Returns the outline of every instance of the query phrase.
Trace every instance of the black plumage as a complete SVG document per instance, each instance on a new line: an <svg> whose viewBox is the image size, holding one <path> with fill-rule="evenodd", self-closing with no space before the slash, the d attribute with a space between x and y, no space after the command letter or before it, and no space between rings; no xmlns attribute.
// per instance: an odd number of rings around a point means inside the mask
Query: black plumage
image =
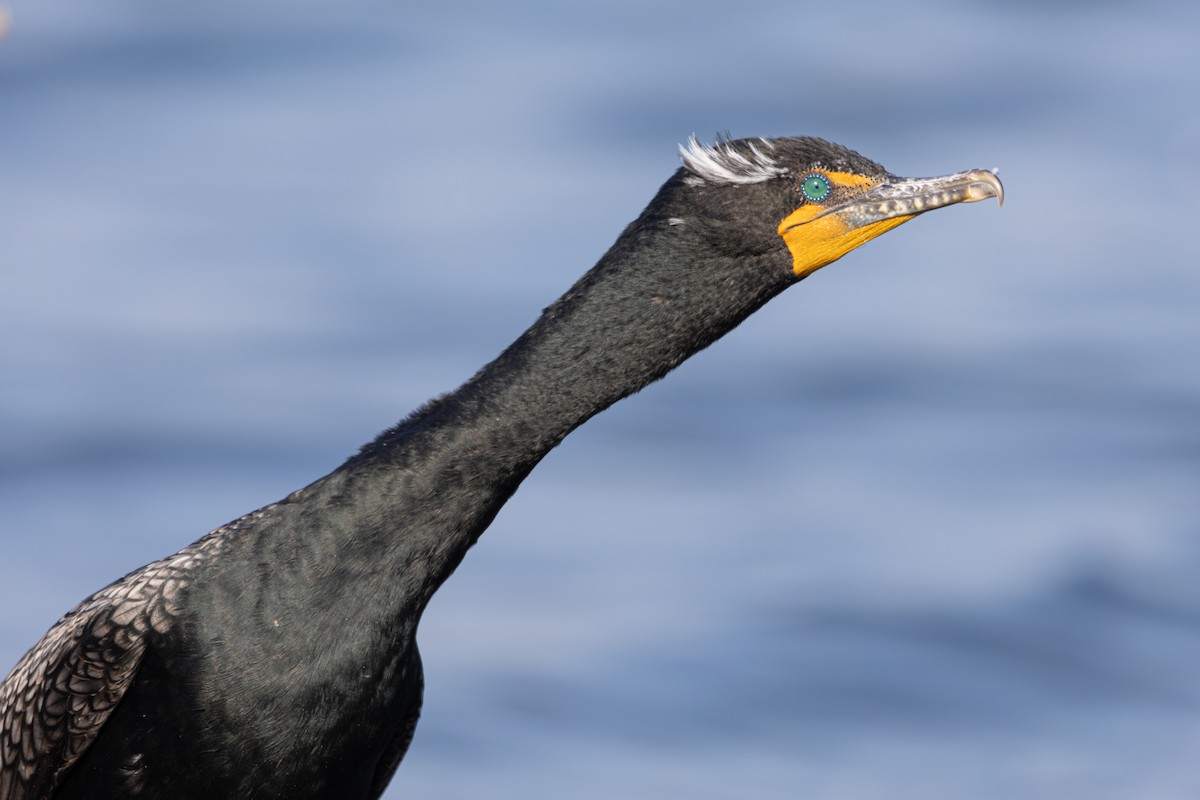
<svg viewBox="0 0 1200 800"><path fill-rule="evenodd" d="M134 798L375 798L384 790L411 739L421 703L422 671L414 636L424 606L535 465L574 428L616 401L655 380L720 337L785 288L870 238L928 209L1001 195L994 175L978 170L937 179L901 180L853 151L815 138L692 142L683 150L684 164L595 266L504 352L459 389L428 403L324 478L112 583L67 614L21 659L0 688L0 800Z"/></svg>

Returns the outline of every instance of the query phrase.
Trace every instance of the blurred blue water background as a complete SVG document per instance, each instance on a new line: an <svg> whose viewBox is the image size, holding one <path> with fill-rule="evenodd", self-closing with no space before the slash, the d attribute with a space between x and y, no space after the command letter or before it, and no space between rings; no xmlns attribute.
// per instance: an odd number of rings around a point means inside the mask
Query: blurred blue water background
<svg viewBox="0 0 1200 800"><path fill-rule="evenodd" d="M467 379L594 261L678 164L675 146L687 136L817 134L843 142L909 176L1000 166L1009 201L943 210L869 245L791 291L675 374L587 424L537 470L428 609L421 639L429 681L424 721L387 797L462 798L1180 798L1200 796L1200 274L1195 243L1200 7L1181 3L551 3L289 3L13 2L0 68L0 673L75 601L116 577L316 478L420 402Z"/></svg>

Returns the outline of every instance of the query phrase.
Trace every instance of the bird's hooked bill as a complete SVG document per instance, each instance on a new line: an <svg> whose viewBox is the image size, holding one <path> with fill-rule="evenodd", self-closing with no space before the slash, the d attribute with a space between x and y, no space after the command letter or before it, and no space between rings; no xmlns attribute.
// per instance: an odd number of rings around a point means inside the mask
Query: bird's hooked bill
<svg viewBox="0 0 1200 800"><path fill-rule="evenodd" d="M894 178L878 184L866 192L826 209L820 214L800 223L807 224L831 215L836 215L852 230L880 221L900 217L909 217L952 204L976 202L995 197L1003 206L1004 188L994 170L974 169L945 176L926 178Z"/></svg>

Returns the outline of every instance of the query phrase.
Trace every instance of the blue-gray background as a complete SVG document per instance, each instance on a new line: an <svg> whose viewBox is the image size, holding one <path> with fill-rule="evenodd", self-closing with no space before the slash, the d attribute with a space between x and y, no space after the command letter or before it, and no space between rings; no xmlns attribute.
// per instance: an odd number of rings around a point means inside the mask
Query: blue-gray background
<svg viewBox="0 0 1200 800"><path fill-rule="evenodd" d="M14 1L0 63L0 673L82 595L319 476L418 403L467 379L596 259L677 165L676 144L687 136L822 134L912 176L999 165L1009 203L953 207L912 223L817 274L670 377L589 423L542 464L431 605L421 630L429 683L424 721L389 798L1186 798L1200 794L1200 282L1195 243L1200 6L1182 3L465 2L459 4Z"/></svg>

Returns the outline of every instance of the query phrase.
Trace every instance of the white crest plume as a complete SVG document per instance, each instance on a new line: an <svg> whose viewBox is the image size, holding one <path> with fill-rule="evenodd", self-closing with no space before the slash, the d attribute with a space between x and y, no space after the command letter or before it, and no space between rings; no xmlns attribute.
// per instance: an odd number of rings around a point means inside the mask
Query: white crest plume
<svg viewBox="0 0 1200 800"><path fill-rule="evenodd" d="M748 140L735 142L720 137L712 147L701 143L696 135L692 134L686 143L679 146L682 161L689 175L683 179L687 185L754 184L786 174L788 169L779 165L768 153L775 147L768 139L760 138L756 142Z"/></svg>

